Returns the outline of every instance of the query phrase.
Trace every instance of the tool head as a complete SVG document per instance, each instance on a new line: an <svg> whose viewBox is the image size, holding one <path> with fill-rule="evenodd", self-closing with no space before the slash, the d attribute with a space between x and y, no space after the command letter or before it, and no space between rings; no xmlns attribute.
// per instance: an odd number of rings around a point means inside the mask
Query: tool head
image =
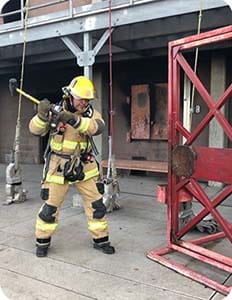
<svg viewBox="0 0 232 300"><path fill-rule="evenodd" d="M9 81L9 89L11 96L15 96L17 95L17 91L16 90L18 86L17 81L15 78L11 78Z"/></svg>

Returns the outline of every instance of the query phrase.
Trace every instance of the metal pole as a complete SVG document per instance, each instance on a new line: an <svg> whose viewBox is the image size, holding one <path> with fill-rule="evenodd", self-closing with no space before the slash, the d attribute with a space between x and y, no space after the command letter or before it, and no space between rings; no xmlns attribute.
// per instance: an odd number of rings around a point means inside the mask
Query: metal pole
<svg viewBox="0 0 232 300"><path fill-rule="evenodd" d="M89 32L85 32L83 37L84 39L84 50L83 48L84 52L85 53L89 53L89 52L92 48L92 36ZM84 66L84 75L90 79L92 80L93 76L92 64L91 66L87 64L87 61Z"/></svg>

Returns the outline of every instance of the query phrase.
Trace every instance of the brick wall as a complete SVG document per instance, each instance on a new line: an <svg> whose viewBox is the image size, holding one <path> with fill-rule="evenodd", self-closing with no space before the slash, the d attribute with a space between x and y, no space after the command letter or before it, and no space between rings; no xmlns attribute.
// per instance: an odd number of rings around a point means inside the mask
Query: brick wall
<svg viewBox="0 0 232 300"><path fill-rule="evenodd" d="M32 10L30 10L29 15L31 17L33 17L51 13L55 12L69 9L69 1L65 1L65 2L48 6L47 7L39 8ZM81 6L86 5L92 3L92 1L90 0L73 0L73 7ZM50 1L46 0L30 0L30 7L32 7L36 5L48 3ZM51 0L50 2L52 2Z"/></svg>

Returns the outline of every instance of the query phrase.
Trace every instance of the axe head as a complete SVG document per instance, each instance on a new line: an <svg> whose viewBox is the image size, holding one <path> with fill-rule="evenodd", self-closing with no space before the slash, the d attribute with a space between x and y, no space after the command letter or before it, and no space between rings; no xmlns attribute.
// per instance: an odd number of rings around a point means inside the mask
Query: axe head
<svg viewBox="0 0 232 300"><path fill-rule="evenodd" d="M11 96L15 96L17 95L17 91L16 90L18 87L17 80L15 78L11 78L9 81L9 89Z"/></svg>

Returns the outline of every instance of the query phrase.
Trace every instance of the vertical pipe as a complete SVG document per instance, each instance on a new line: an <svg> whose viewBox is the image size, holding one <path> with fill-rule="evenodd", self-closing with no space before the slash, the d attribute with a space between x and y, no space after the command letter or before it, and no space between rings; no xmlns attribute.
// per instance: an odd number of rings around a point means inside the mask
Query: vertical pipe
<svg viewBox="0 0 232 300"><path fill-rule="evenodd" d="M89 32L85 32L84 35L84 42L83 40L84 47L83 51L87 53L89 53L90 49L92 49L92 37L90 33ZM84 75L90 79L92 80L93 76L92 66L91 66L86 62L85 61L84 68Z"/></svg>

